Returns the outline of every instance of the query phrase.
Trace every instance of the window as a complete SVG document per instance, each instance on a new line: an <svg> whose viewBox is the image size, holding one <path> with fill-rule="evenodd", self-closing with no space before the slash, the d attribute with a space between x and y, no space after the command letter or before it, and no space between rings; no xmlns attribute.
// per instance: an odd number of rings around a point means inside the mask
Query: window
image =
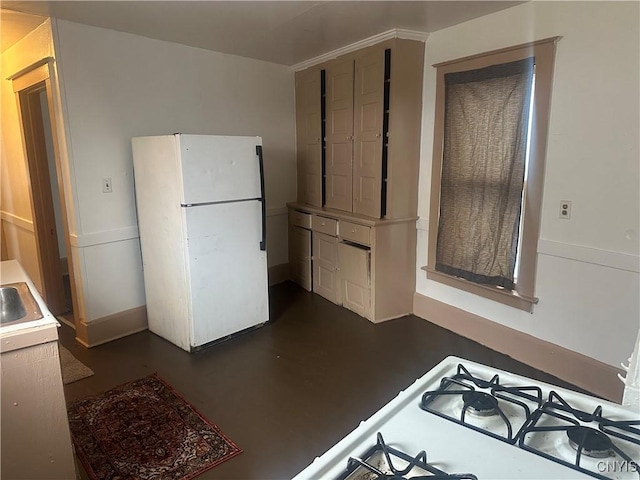
<svg viewBox="0 0 640 480"><path fill-rule="evenodd" d="M534 292L537 242L538 238L555 43L557 37L436 65L437 73L435 115L427 274L428 278L528 311L537 301Z"/></svg>

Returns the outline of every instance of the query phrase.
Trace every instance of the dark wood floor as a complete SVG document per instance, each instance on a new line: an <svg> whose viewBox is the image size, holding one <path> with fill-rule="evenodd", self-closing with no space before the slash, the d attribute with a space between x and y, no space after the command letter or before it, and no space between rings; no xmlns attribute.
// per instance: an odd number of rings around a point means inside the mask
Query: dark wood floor
<svg viewBox="0 0 640 480"><path fill-rule="evenodd" d="M74 332L67 326L61 330L61 342L79 359L95 371L95 376L64 386L68 401L107 390L117 385L157 372L245 451L241 454L205 473L198 479L283 479L292 477L411 383L448 355L458 356L554 384L572 387L559 380L414 316L410 316L376 325L288 282L273 287L270 292L272 322L261 328L195 354L186 353L163 339L147 331L87 350L74 341Z"/></svg>

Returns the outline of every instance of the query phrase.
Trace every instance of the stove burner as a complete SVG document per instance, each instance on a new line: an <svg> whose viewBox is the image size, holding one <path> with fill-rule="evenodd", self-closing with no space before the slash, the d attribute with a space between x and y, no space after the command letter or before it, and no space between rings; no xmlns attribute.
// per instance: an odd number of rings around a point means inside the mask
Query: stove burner
<svg viewBox="0 0 640 480"><path fill-rule="evenodd" d="M347 463L347 469L335 480L405 480L409 477L413 480L425 479L434 480L478 480L476 476L472 474L446 473L428 463L425 451L419 452L416 456L412 457L401 451L388 446L384 441L382 435L378 431L377 438L377 444L366 452L362 458L356 457L350 457Z"/></svg>
<svg viewBox="0 0 640 480"><path fill-rule="evenodd" d="M456 374L441 378L439 388L423 393L419 408L436 415L510 444L515 444L520 433L530 419L532 412L542 405L542 392L539 386L531 385L501 385L497 374L487 380L473 375L466 367L459 363ZM461 400L463 408L459 408Z"/></svg>
<svg viewBox="0 0 640 480"><path fill-rule="evenodd" d="M482 417L492 416L497 414L498 400L493 396L484 392L470 391L463 394L462 397L465 407L469 413Z"/></svg>
<svg viewBox="0 0 640 480"><path fill-rule="evenodd" d="M555 391L550 391L547 402L533 414L530 421L519 437L519 446L526 450L599 479L607 480L611 478L640 478L640 472L637 468L640 442L640 430L635 426L640 424L640 420L618 420L604 416L602 406L597 406L592 413L574 408ZM623 470L602 469L602 465L615 464L633 464L632 469L625 472L635 472L634 476L617 475ZM575 452L572 460L568 458L566 449L548 448L549 440L557 446L568 443ZM606 462L598 462L588 461L587 458L611 458ZM585 422L593 423L593 427L584 425Z"/></svg>
<svg viewBox="0 0 640 480"><path fill-rule="evenodd" d="M577 451L582 444L582 453L587 456L595 458L604 458L613 456L612 443L607 435L593 428L582 426L577 426L566 431L571 447Z"/></svg>

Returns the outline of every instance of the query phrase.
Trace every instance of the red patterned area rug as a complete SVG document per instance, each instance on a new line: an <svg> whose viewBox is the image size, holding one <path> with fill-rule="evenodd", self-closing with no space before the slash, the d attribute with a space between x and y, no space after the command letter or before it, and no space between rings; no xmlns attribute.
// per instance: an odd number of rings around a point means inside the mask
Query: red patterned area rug
<svg viewBox="0 0 640 480"><path fill-rule="evenodd" d="M72 437L77 456L92 480L185 480L190 479L238 454L242 451L213 424L206 419L164 380L154 374L142 379L116 387L104 393L68 404L68 413Z"/></svg>

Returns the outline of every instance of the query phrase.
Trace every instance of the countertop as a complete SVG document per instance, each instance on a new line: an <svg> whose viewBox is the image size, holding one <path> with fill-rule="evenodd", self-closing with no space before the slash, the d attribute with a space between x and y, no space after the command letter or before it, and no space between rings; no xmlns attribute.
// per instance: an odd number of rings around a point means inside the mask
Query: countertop
<svg viewBox="0 0 640 480"><path fill-rule="evenodd" d="M418 217L410 217L394 219L382 218L381 219L370 217L355 213L332 209L324 207L318 207L306 204L295 202L291 202L286 204L289 209L302 211L339 219L364 225L375 227L394 224L397 223L406 223L418 221Z"/></svg>
<svg viewBox="0 0 640 480"><path fill-rule="evenodd" d="M40 343L44 343L57 340L58 336L57 329L60 325L54 316L49 311L44 301L20 263L16 260L0 261L0 284L5 284L21 282L25 282L28 286L31 293L38 304L43 315L41 319L4 326L0 326L0 351L5 352Z"/></svg>

